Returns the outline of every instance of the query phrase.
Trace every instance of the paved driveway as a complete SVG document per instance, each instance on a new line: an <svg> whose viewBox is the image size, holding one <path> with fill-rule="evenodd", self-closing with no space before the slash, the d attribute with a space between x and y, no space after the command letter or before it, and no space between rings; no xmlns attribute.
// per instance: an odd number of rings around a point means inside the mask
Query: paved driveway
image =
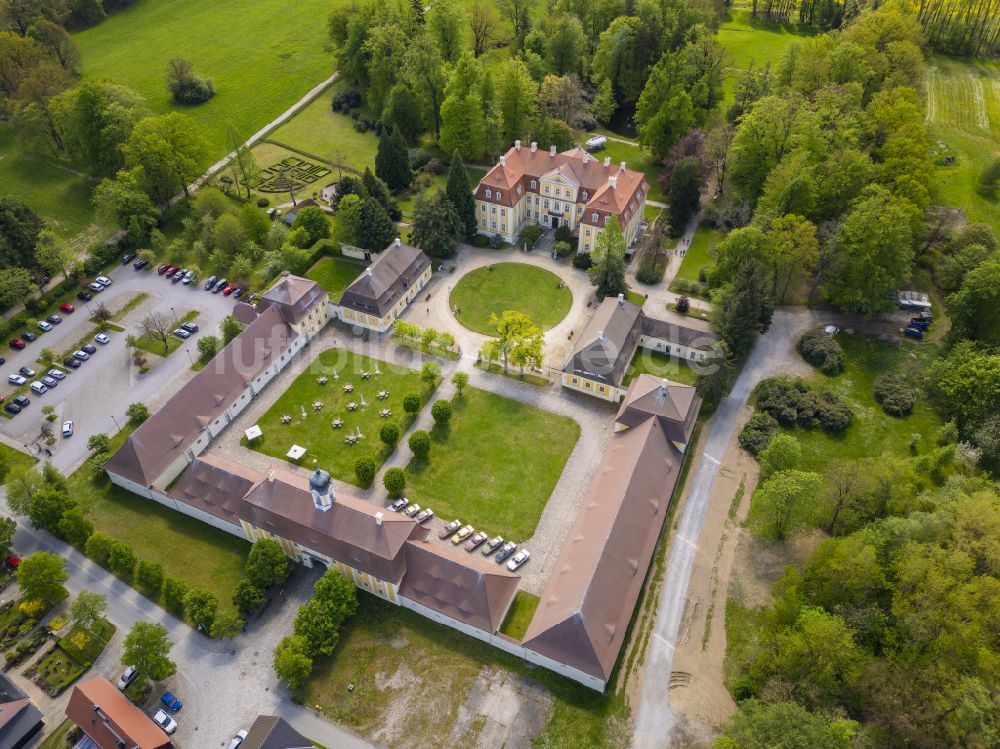
<svg viewBox="0 0 1000 749"><path fill-rule="evenodd" d="M214 334L221 319L232 311L234 304L230 298L204 292L202 288L173 284L153 272L136 272L130 265L117 267L110 275L113 285L89 303L90 309L99 301L112 310L120 309L142 291L149 296L118 323L127 329L124 333L109 331L111 342L105 345L95 344L99 350L77 370L71 371L58 387L40 396L28 393L32 405L12 419L0 418L0 433L35 451L42 418L41 406L53 405L58 415L55 428L69 418L75 422L75 435L68 439L60 439L53 447L53 464L63 471L71 471L87 457L86 442L91 435L101 432L112 433L125 423L125 410L131 402L145 402L153 410L190 377L192 359L197 359L196 338L203 334ZM126 334L137 334L137 321L154 311L170 316L183 316L189 309L198 311L197 323L202 330L164 359L150 355L150 372L141 376L132 364L125 346ZM6 383L6 375L25 365L42 373L37 357L44 347L62 353L93 329L85 302L77 302L76 313L63 315L63 322L22 351L7 357L2 388L4 393L14 389Z"/></svg>

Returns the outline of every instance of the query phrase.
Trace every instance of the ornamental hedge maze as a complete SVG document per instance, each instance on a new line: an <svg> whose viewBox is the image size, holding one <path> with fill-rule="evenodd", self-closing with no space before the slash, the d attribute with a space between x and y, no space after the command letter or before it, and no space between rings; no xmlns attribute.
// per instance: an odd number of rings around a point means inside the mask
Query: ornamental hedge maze
<svg viewBox="0 0 1000 749"><path fill-rule="evenodd" d="M289 156L276 164L261 170L260 181L256 189L263 193L284 193L302 189L331 174L331 169L319 164L314 164L297 157Z"/></svg>

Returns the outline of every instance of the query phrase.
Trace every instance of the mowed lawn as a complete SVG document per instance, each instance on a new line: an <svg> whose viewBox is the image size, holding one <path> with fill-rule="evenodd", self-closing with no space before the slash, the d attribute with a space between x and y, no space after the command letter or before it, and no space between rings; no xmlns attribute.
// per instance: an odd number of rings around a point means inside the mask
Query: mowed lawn
<svg viewBox="0 0 1000 749"><path fill-rule="evenodd" d="M11 447L3 443L0 443L0 486L7 482L10 476L36 463L37 459Z"/></svg>
<svg viewBox="0 0 1000 749"><path fill-rule="evenodd" d="M505 311L512 310L526 313L537 325L546 330L555 326L567 315L572 303L572 293L562 283L558 276L544 269L522 263L508 262L479 268L462 277L451 292L449 303L452 309L458 308L457 318L466 328L487 335L496 333L489 323L492 314L501 315Z"/></svg>
<svg viewBox="0 0 1000 749"><path fill-rule="evenodd" d="M408 477L406 495L433 509L438 517L449 520L457 517L481 530L520 542L532 535L545 506L579 437L581 427L570 418L553 414L529 405L473 388L466 388L462 396L453 398L454 414L447 427L435 426L431 432L432 450L427 458L413 458L407 468Z"/></svg>
<svg viewBox="0 0 1000 749"><path fill-rule="evenodd" d="M249 446L255 450L284 460L293 443L306 448L307 452L296 464L310 467L315 458L318 465L342 481L358 484L353 467L359 457L369 456L380 466L391 452L379 439L380 428L388 420L379 415L380 409L389 408L404 433L415 418L403 411L403 397L410 392L419 393L425 405L435 388L422 382L418 371L339 349L330 349L321 353L306 372L302 373L279 398L258 422L264 434ZM364 437L353 445L345 444L346 434L357 433L358 428ZM343 428L334 429L331 423L335 417L343 420ZM385 400L378 400L377 393L383 389L390 394ZM319 400L325 405L319 412L313 409L312 404ZM357 410L349 411L346 405L351 402L359 403ZM321 385L316 381L322 374L328 378L327 384ZM374 372L369 379L361 379L361 371ZM352 384L355 388L350 394L344 391L344 384ZM292 416L288 425L281 422L281 415ZM362 395L368 406L360 406ZM381 374L374 374L376 367Z"/></svg>
<svg viewBox="0 0 1000 749"><path fill-rule="evenodd" d="M841 434L831 434L819 429L792 429L802 446L801 467L805 470L824 471L834 459L854 459L883 455L909 455L912 434L920 434L922 446L933 445L932 434L943 422L921 392L911 415L900 418L887 415L874 399L874 381L881 373L898 372L906 376L910 383L919 387L924 379L924 361L937 352L933 345L902 342L899 348L869 337L841 332L837 337L845 353L845 366L842 372L834 376L823 375L817 370L812 380L818 387L829 390L842 399L853 411L852 424Z"/></svg>
<svg viewBox="0 0 1000 749"><path fill-rule="evenodd" d="M675 278L692 281L699 281L702 269L708 271L713 267L715 262L709 252L725 237L723 233L702 223L697 229L690 246L687 250Z"/></svg>
<svg viewBox="0 0 1000 749"><path fill-rule="evenodd" d="M152 112L160 114L175 110L187 113L202 125L214 160L228 151L227 128L231 123L244 140L282 112L333 71L332 55L323 48L327 38L326 18L333 5L327 0L304 0L292 4L281 0L256 0L252 5L236 0L140 0L94 26L73 35L83 54L84 79L108 79L128 86L144 96ZM168 60L177 57L189 60L199 74L213 78L218 93L204 105L186 106L172 104L164 79Z"/></svg>
<svg viewBox="0 0 1000 749"><path fill-rule="evenodd" d="M978 180L983 169L994 159L1000 156L1000 66L996 63L958 60L935 54L928 59L927 94L927 112L929 131L932 141L943 141L955 157L955 164L937 167L938 198L941 203L962 209L969 221L989 223L1000 234L1000 202L988 199L978 192Z"/></svg>
<svg viewBox="0 0 1000 749"><path fill-rule="evenodd" d="M694 385L698 373L691 366L688 360L677 358L660 352L639 348L636 352L625 374L622 385L626 387L637 377L641 374L649 374L683 384Z"/></svg>
<svg viewBox="0 0 1000 749"><path fill-rule="evenodd" d="M319 283L328 293L332 301L339 301L344 291L362 272L363 266L358 262L342 258L326 256L319 259L306 273L306 277Z"/></svg>
<svg viewBox="0 0 1000 749"><path fill-rule="evenodd" d="M139 559L161 564L166 575L183 580L193 587L202 587L214 593L225 606L244 576L245 559L250 547L248 542L153 501L145 499L113 485L104 473L95 480L85 464L68 477L70 494L78 503L95 528L132 547ZM115 450L124 441L125 433L120 433L111 439Z"/></svg>

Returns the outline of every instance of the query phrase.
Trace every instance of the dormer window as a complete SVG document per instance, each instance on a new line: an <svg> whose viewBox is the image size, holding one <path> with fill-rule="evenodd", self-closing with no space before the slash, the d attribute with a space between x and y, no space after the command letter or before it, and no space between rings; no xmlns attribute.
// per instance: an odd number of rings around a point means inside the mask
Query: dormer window
<svg viewBox="0 0 1000 749"><path fill-rule="evenodd" d="M585 202L588 200L588 196L589 194L586 190L585 192L584 190L582 199L584 203Z"/></svg>
<svg viewBox="0 0 1000 749"><path fill-rule="evenodd" d="M496 195L496 200L499 201L500 201L502 197L501 192L500 190L497 190Z"/></svg>
<svg viewBox="0 0 1000 749"><path fill-rule="evenodd" d="M610 217L611 216L605 216L604 220L604 224L607 225L609 221Z"/></svg>
<svg viewBox="0 0 1000 749"><path fill-rule="evenodd" d="M517 185L517 186L516 190L518 195L521 195L522 193L522 189L520 185Z"/></svg>
<svg viewBox="0 0 1000 749"><path fill-rule="evenodd" d="M537 189L537 181L533 179L530 184L532 189Z"/></svg>
<svg viewBox="0 0 1000 749"><path fill-rule="evenodd" d="M592 220L595 222L597 222L599 217L598 214L599 213L594 212L592 215Z"/></svg>
<svg viewBox="0 0 1000 749"><path fill-rule="evenodd" d="M487 188L485 192L485 195L487 199L490 199L492 196L492 192L491 190Z"/></svg>

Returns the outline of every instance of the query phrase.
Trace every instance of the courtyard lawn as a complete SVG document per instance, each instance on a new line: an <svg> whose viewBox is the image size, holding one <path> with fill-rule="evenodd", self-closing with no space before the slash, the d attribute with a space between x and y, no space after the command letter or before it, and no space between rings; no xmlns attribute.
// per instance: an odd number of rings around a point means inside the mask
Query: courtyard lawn
<svg viewBox="0 0 1000 749"><path fill-rule="evenodd" d="M410 392L420 393L425 404L436 387L423 382L418 371L338 349L323 351L307 372L302 373L258 421L264 435L248 446L255 450L285 460L287 451L295 443L308 450L296 464L310 467L313 461L342 481L359 484L354 472L355 461L362 456L371 457L379 467L392 451L380 441L379 432L387 420L379 415L380 409L389 408L404 433L415 418L403 410L403 397ZM359 428L364 438L352 446L345 443L346 435L356 433ZM352 412L346 408L349 402L360 403L363 397L367 404ZM377 367L381 373L366 380L360 377L362 371L374 371ZM343 428L334 429L331 423L334 418L343 419ZM316 401L324 402L323 410L315 411L311 406ZM383 400L377 399L377 392L387 390L390 396ZM321 386L316 379L323 374L329 378L327 384ZM283 414L293 417L288 425L281 422ZM354 384L353 392L345 393L344 384Z"/></svg>
<svg viewBox="0 0 1000 749"><path fill-rule="evenodd" d="M244 540L113 485L104 473L94 480L86 463L69 476L69 491L96 529L130 545L141 560L161 563L166 575L183 580L193 587L201 587L211 591L223 602L228 602L244 575L244 563L250 545ZM112 437L113 451L120 447L131 428Z"/></svg>
<svg viewBox="0 0 1000 749"><path fill-rule="evenodd" d="M496 334L489 324L491 314L501 315L504 311L513 310L525 313L545 331L560 322L569 311L572 303L572 294L561 282L558 276L544 269L523 263L507 262L477 269L462 277L451 292L449 304L452 309L458 307L457 319L466 327L476 332L487 335Z"/></svg>
<svg viewBox="0 0 1000 749"><path fill-rule="evenodd" d="M479 529L520 542L530 537L580 435L580 426L568 417L556 415L526 404L473 388L466 388L462 396L453 399L454 414L447 427L436 426L431 431L432 450L427 458L413 458L407 468L407 496L434 510L438 517L450 519L457 517Z"/></svg>
<svg viewBox="0 0 1000 749"><path fill-rule="evenodd" d="M3 485L10 476L36 463L37 459L11 447L4 443L0 443L0 485Z"/></svg>
<svg viewBox="0 0 1000 749"><path fill-rule="evenodd" d="M430 195L439 190L444 191L447 183L447 170L443 174L435 175L420 175L410 188L400 193L397 197L404 221L412 219L415 206L418 198L424 195ZM486 174L484 170L474 166L465 166L470 185L475 187Z"/></svg>
<svg viewBox="0 0 1000 749"><path fill-rule="evenodd" d="M499 632L518 640L523 637L540 601L540 597L523 590L518 590Z"/></svg>
<svg viewBox="0 0 1000 749"><path fill-rule="evenodd" d="M339 301L344 291L359 275L364 267L358 262L344 258L327 256L319 259L306 273L306 277L319 283L329 294L331 301Z"/></svg>
<svg viewBox="0 0 1000 749"><path fill-rule="evenodd" d="M140 92L155 115L174 110L185 112L201 124L210 146L209 162L228 152L227 129L231 123L244 140L289 107L332 71L332 57L324 48L327 38L325 19L331 7L327 0L308 0L292 4L278 0L256 0L251 14L243 3L227 2L204 3L197 0L139 0L91 27L73 35L83 54L83 79L109 79ZM210 101L196 106L173 105L164 82L169 58L182 57L192 62L197 73L214 79L217 93Z"/></svg>
<svg viewBox="0 0 1000 749"><path fill-rule="evenodd" d="M626 372L622 386L627 387L635 378L644 373L649 374L683 384L694 385L697 374L688 361L659 352L638 348Z"/></svg>
<svg viewBox="0 0 1000 749"><path fill-rule="evenodd" d="M539 724L547 724L533 744L554 749L589 747L620 749L628 746L627 711L622 694L600 694L502 651L360 590L358 612L344 624L333 656L316 658L313 674L298 693L304 704L315 706L323 715L382 745L419 749L438 747L460 719L472 725L457 736L462 745L475 745L476 734L485 722L485 715L463 716L459 713L469 698L477 679L490 678L497 669L507 673L516 682L522 677L542 685L552 696L552 714L542 714ZM387 722L391 722L393 740L385 741Z"/></svg>
<svg viewBox="0 0 1000 749"><path fill-rule="evenodd" d="M834 435L819 429L810 430L797 428L792 430L802 446L801 469L822 472L834 459L854 459L882 455L909 455L912 435L919 433L921 446L933 445L932 433L942 425L940 417L928 402L924 394L920 394L912 414L901 418L888 416L874 400L873 387L876 378L884 372L900 372L911 382L918 385L923 382L925 362L937 354L937 348L931 344L902 343L897 347L869 337L841 332L837 337L845 353L845 367L841 373L832 377L816 372L812 380L818 387L828 389L842 399L853 411L852 423L842 434Z"/></svg>
<svg viewBox="0 0 1000 749"><path fill-rule="evenodd" d="M704 269L709 271L714 265L714 260L709 253L724 237L724 233L703 224L698 227L676 275L677 279L693 281L699 281L700 271Z"/></svg>

